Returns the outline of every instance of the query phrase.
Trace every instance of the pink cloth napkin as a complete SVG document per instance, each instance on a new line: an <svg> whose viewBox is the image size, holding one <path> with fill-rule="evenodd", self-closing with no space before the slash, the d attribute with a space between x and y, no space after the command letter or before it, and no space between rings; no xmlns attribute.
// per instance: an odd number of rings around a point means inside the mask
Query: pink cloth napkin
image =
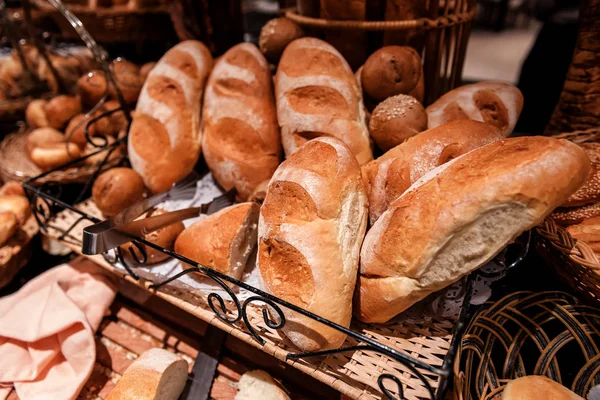
<svg viewBox="0 0 600 400"><path fill-rule="evenodd" d="M116 284L113 277L96 265L84 259L77 259L70 263L55 267L31 281L14 294L0 299L0 399L6 399L13 386L21 400L64 400L75 399L92 372L96 354L94 333L116 294Z"/></svg>

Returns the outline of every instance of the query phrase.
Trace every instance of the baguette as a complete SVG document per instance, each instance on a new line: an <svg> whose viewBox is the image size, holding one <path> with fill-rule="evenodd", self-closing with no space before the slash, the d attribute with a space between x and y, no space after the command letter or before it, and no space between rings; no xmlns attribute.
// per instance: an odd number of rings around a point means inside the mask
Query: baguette
<svg viewBox="0 0 600 400"><path fill-rule="evenodd" d="M150 72L140 94L128 138L128 153L131 166L143 179L146 186L154 193L166 191L176 182L192 171L200 154L201 146L200 118L201 104L205 81L212 66L212 58L206 46L199 42L188 40L180 43L168 51Z"/></svg>
<svg viewBox="0 0 600 400"><path fill-rule="evenodd" d="M275 78L275 88L278 120L281 130L283 148L287 157L291 155L308 140L322 136L331 136L341 140L348 146L361 165L372 160L372 154L362 101L362 93L349 66L337 50L327 43L315 38L300 38L288 45L284 51Z"/></svg>
<svg viewBox="0 0 600 400"><path fill-rule="evenodd" d="M375 222L394 200L400 196L415 182L429 171L457 157L470 151L503 138L499 130L493 127L480 122L464 120L450 122L439 127L422 132L390 150L382 156L362 167L363 178L366 184L369 197L369 213L371 225Z"/></svg>
<svg viewBox="0 0 600 400"><path fill-rule="evenodd" d="M444 288L488 262L525 230L533 228L578 189L588 175L590 167L588 157L580 147L568 141L544 137L520 137L495 142L466 154L428 173L392 204L373 226L365 238L361 254L361 275L356 294L356 315L363 322L385 322L433 292Z"/></svg>
<svg viewBox="0 0 600 400"><path fill-rule="evenodd" d="M427 108L428 122L428 128L433 128L450 121L468 119L479 121L495 126L500 129L506 138L512 133L523 107L523 97L519 89L509 83L495 82L481 82L475 84L465 85L448 92Z"/></svg>
<svg viewBox="0 0 600 400"><path fill-rule="evenodd" d="M306 143L277 169L269 185L266 198L260 211L259 232L258 266L267 291L289 302L348 328L351 317L351 301L356 279L360 246L366 229L367 217L367 199L358 164L347 147L339 140L332 138L317 138ZM304 351L310 351L339 347L345 339L345 335L318 322L295 313L288 313L283 332L295 345Z"/></svg>
<svg viewBox="0 0 600 400"><path fill-rule="evenodd" d="M226 190L236 187L238 201L246 201L248 197L261 182L269 179L279 164L281 156L281 147L271 80L271 74L266 60L257 47L249 43L243 43L235 46L228 51L216 62L207 84L203 110L203 127L202 150L205 160L215 179Z"/></svg>

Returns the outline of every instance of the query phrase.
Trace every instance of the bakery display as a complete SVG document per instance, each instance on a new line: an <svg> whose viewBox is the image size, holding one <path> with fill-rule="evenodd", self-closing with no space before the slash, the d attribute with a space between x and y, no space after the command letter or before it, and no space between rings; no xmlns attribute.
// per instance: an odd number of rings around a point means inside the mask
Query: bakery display
<svg viewBox="0 0 600 400"><path fill-rule="evenodd" d="M445 94L432 104L426 108L428 119L428 127L433 128L450 121L468 119L480 121L495 126L501 130L505 137L509 136L513 131L523 106L523 97L519 89L509 83L495 82L481 82L474 84L461 86Z"/></svg>
<svg viewBox="0 0 600 400"><path fill-rule="evenodd" d="M358 266L359 252L367 222L367 197L360 173L359 165L346 145L334 138L316 138L306 143L280 165L270 182L266 198L261 208L258 232L258 265L266 290L273 295L346 327L350 324L352 312L350 307ZM281 330L296 346L305 351L333 348L341 346L345 338L345 334L295 313L286 313L287 324Z"/></svg>
<svg viewBox="0 0 600 400"><path fill-rule="evenodd" d="M100 174L95 181L92 187L92 197L95 203L105 216L109 217L117 214L126 208L136 203L142 199L146 191L142 177L132 169L120 167L110 169Z"/></svg>
<svg viewBox="0 0 600 400"><path fill-rule="evenodd" d="M568 141L542 137L522 137L497 141L468 153L426 174L399 198L392 202L366 235L361 254L360 278L356 293L355 314L362 322L385 322L431 293L449 285L489 261L520 234L538 224L580 187L589 174L590 167L588 157L580 147Z"/></svg>
<svg viewBox="0 0 600 400"><path fill-rule="evenodd" d="M362 95L355 78L348 64L337 50L329 44L316 38L300 38L288 45L284 51L275 76L275 94L278 120L281 130L281 138L286 157L290 156L307 141L322 136L334 137L344 142L362 165L372 160L372 154L362 101Z"/></svg>
<svg viewBox="0 0 600 400"><path fill-rule="evenodd" d="M502 139L501 133L494 127L475 121L466 121L454 121L426 131L421 133L388 151L384 155L362 167L362 172L369 198L369 213L371 225L377 220L394 200L401 196L406 190L428 172L441 165L477 148Z"/></svg>
<svg viewBox="0 0 600 400"><path fill-rule="evenodd" d="M556 382L544 376L532 375L525 376L509 381L503 390L501 400L533 400L542 399L565 400L582 400L584 399L567 388Z"/></svg>
<svg viewBox="0 0 600 400"><path fill-rule="evenodd" d="M281 156L281 145L270 73L267 62L256 46L249 43L242 43L233 47L217 60L207 82L202 115L202 151L205 160L216 181L226 190L237 189L237 199L244 202L261 182L269 179L279 164Z"/></svg>
<svg viewBox="0 0 600 400"><path fill-rule="evenodd" d="M286 18L276 18L269 21L262 27L259 38L259 47L261 51L269 61L276 63L278 62L285 48L288 44L304 35L302 28L294 22Z"/></svg>
<svg viewBox="0 0 600 400"><path fill-rule="evenodd" d="M184 41L167 51L148 75L139 97L128 137L128 155L132 167L143 179L146 186L154 193L166 191L177 181L193 170L201 150L200 113L205 81L212 66L212 55L202 43L195 41Z"/></svg>
<svg viewBox="0 0 600 400"><path fill-rule="evenodd" d="M250 253L256 244L259 207L256 203L248 202L231 206L197 221L187 228L180 234L175 243L175 251L180 254L202 265L213 269L237 279L241 277Z"/></svg>
<svg viewBox="0 0 600 400"><path fill-rule="evenodd" d="M408 139L427 129L427 115L423 106L418 100L409 95L399 94L388 98L377 105L371 115L369 122L369 130L372 138L377 146L385 152L402 143Z"/></svg>
<svg viewBox="0 0 600 400"><path fill-rule="evenodd" d="M164 349L154 348L146 351L130 365L105 400L177 400L183 391L187 380L188 372L188 363L174 354Z"/></svg>
<svg viewBox="0 0 600 400"><path fill-rule="evenodd" d="M254 370L244 373L241 377L238 386L239 390L234 399L235 400L253 400L257 399L268 400L290 400L289 396L282 388L267 372L260 370Z"/></svg>

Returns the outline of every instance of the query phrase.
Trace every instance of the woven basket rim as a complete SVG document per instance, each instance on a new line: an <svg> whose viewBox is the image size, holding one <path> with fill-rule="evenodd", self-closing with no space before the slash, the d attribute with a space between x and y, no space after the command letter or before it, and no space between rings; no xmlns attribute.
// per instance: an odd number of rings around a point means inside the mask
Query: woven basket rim
<svg viewBox="0 0 600 400"><path fill-rule="evenodd" d="M474 8L473 10L442 16L436 19L422 18L409 20L389 21L367 21L345 20L332 20L299 15L295 10L289 10L285 12L285 17L303 26L325 29L338 30L386 31L407 30L415 29L422 30L428 30L439 29L466 23L472 20L476 13Z"/></svg>
<svg viewBox="0 0 600 400"><path fill-rule="evenodd" d="M112 17L130 14L161 13L168 13L168 9L164 4L148 7L133 8L128 5L120 5L108 7L99 7L93 8L87 5L75 4L66 4L68 9L77 15L86 14L90 14L99 17ZM46 0L30 0L41 10L47 12L59 12L56 8Z"/></svg>

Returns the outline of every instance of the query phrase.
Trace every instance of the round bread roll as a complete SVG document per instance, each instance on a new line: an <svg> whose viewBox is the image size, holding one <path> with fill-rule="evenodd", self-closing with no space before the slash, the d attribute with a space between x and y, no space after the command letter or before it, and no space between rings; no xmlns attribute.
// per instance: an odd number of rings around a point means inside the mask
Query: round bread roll
<svg viewBox="0 0 600 400"><path fill-rule="evenodd" d="M85 127L89 121L85 121L85 114L78 114L70 120L65 131L67 141L77 144L80 148L84 148L88 143L85 133ZM89 127L88 134L90 138L96 135L96 124L91 124Z"/></svg>
<svg viewBox="0 0 600 400"><path fill-rule="evenodd" d="M0 212L0 246L3 246L7 241L9 239L15 234L18 228L18 222L16 217L13 213L9 212Z"/></svg>
<svg viewBox="0 0 600 400"><path fill-rule="evenodd" d="M25 197L18 195L7 195L3 196L0 196L0 212L9 212L14 214L19 225L23 225L27 220L31 214L29 202Z"/></svg>
<svg viewBox="0 0 600 400"><path fill-rule="evenodd" d="M287 18L282 17L270 20L262 27L259 38L259 47L261 51L269 61L276 63L278 62L286 46L294 40L304 36L304 33L302 29L299 25Z"/></svg>
<svg viewBox="0 0 600 400"><path fill-rule="evenodd" d="M402 94L410 94L422 101L422 95L420 99L417 87L423 75L421 60L420 56L413 48L406 46L386 46L373 53L366 61L363 67L361 77L361 81L364 92L370 97L377 101L382 101L391 96Z"/></svg>
<svg viewBox="0 0 600 400"><path fill-rule="evenodd" d="M49 144L64 143L65 141L65 136L59 131L53 128L47 127L34 129L27 135L25 147L29 154L34 148L44 146Z"/></svg>
<svg viewBox="0 0 600 400"><path fill-rule="evenodd" d="M155 67L156 63L157 62L150 62L143 64L141 68L140 69L140 74L143 80L145 81L147 77L151 70Z"/></svg>
<svg viewBox="0 0 600 400"><path fill-rule="evenodd" d="M125 115L123 111L116 111L107 117L109 128L105 134L115 136L115 137L119 136L119 133L127 128L127 121ZM118 109L121 107L118 101L114 100L110 100L105 103L104 108L106 112Z"/></svg>
<svg viewBox="0 0 600 400"><path fill-rule="evenodd" d="M427 129L427 115L422 104L413 97L408 95L400 95L393 96L388 98L375 107L369 123L369 128L371 136L379 148L385 152L394 147L402 143L411 137Z"/></svg>
<svg viewBox="0 0 600 400"><path fill-rule="evenodd" d="M119 59L112 65L114 65L113 69L116 83L122 94L124 99L128 103L136 103L144 83L144 78L141 76L139 67L136 65L123 59ZM117 99L117 95L113 86L109 86L110 97L113 99Z"/></svg>
<svg viewBox="0 0 600 400"><path fill-rule="evenodd" d="M144 239L165 249L173 250L175 242L180 233L185 229L183 222L177 222L146 235L145 234ZM154 264L161 262L171 257L163 252L142 244L146 255L145 261L145 265ZM142 261L144 258L139 249L131 243L120 246L125 260L131 263L135 263L136 259ZM158 216L167 212L165 210L157 208L148 213L146 217ZM135 252L135 259L132 255L131 252Z"/></svg>
<svg viewBox="0 0 600 400"><path fill-rule="evenodd" d="M44 109L49 126L58 129L64 127L70 119L81 112L81 104L79 99L75 97L63 95L59 95L48 101L43 108Z"/></svg>
<svg viewBox="0 0 600 400"><path fill-rule="evenodd" d="M95 203L105 216L113 216L142 199L145 193L145 187L142 179L133 169L120 167L111 169L100 174L94 183L92 189L92 197Z"/></svg>
<svg viewBox="0 0 600 400"><path fill-rule="evenodd" d="M49 126L44 109L47 103L47 100L36 99L31 101L28 105L26 109L25 114L26 121L29 127L34 128L45 127Z"/></svg>
<svg viewBox="0 0 600 400"><path fill-rule="evenodd" d="M579 146L583 148L590 159L591 165L591 169L589 177L579 190L570 197L561 207L575 207L596 202L600 200L600 143L584 143Z"/></svg>
<svg viewBox="0 0 600 400"><path fill-rule="evenodd" d="M79 78L77 82L77 91L81 99L82 103L90 107L95 106L103 97L106 93L107 87L107 83L103 71L99 70L93 70Z"/></svg>
<svg viewBox="0 0 600 400"><path fill-rule="evenodd" d="M58 131L52 128L47 127L36 129L30 132L26 140L25 148L28 155L32 162L42 169L51 169L64 164L76 158L80 157L81 151L78 145L71 142L67 143L64 135Z"/></svg>
<svg viewBox="0 0 600 400"><path fill-rule="evenodd" d="M564 400L584 400L583 398L560 384L544 376L531 375L518 378L509 382L504 389L502 395L501 400L537 400L541 399Z"/></svg>
<svg viewBox="0 0 600 400"><path fill-rule="evenodd" d="M24 197L26 197L26 195L22 185L18 182L14 181L9 181L0 187L0 196L11 195L16 195Z"/></svg>

